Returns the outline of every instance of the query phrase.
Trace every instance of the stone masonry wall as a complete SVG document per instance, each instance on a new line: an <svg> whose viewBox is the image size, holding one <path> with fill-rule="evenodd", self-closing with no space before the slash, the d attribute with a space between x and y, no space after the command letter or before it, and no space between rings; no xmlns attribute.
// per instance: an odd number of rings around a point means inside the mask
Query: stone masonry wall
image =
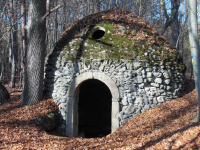
<svg viewBox="0 0 200 150"><path fill-rule="evenodd" d="M161 36L158 33L151 25L141 18L132 13L122 10L117 11L108 11L95 13L84 17L72 23L70 27L63 32L60 39L55 44L55 46L51 53L47 56L45 68L44 92L54 100L58 105L60 109L61 115L64 120L61 127L69 131L74 130L68 135L72 136L77 130L74 126L75 122L73 117L77 118L77 109L74 110L74 106L78 100L72 96L78 93L75 91L78 86L74 86L75 89L69 90L73 88L70 84L74 82L86 74L96 73L100 75L95 78L101 80L100 77L105 75L106 80L101 81L106 83L110 90L112 95L112 110L114 110L111 115L113 120L111 124L116 126L112 127L112 131L121 126L136 115L142 113L146 110L157 105L171 100L180 96L184 83L184 76L185 66L182 62L180 53ZM103 31L104 35L102 35L98 38L94 38L94 35L99 37L99 32L96 32L97 26L99 31ZM69 97L67 91L73 91ZM88 79L85 77L83 82ZM112 80L109 84L108 80ZM82 81L77 84L82 84Z"/></svg>
<svg viewBox="0 0 200 150"><path fill-rule="evenodd" d="M81 74L85 72L94 72L92 71L102 72L109 76L116 84L118 88L120 95L120 102L119 118L120 126L124 124L136 115L141 113L150 108L168 101L181 95L181 91L183 86L184 80L184 75L176 69L176 62L170 64L170 65L163 64L152 66L150 69L145 61L134 60L130 62L123 60L117 61L111 60L91 59L87 61L83 59L76 62L68 61L58 56L58 57L55 56L46 66L45 71L46 73L44 83L44 90L58 105L61 111L61 115L65 118L67 110L66 109L66 100L67 102L66 92L69 88L71 81L75 78ZM65 124L63 122L63 127Z"/></svg>

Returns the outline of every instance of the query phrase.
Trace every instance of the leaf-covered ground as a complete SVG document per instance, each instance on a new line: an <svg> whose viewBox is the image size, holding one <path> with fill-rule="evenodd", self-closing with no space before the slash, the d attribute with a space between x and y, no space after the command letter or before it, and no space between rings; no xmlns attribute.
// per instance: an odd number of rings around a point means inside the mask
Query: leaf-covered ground
<svg viewBox="0 0 200 150"><path fill-rule="evenodd" d="M117 131L103 138L93 138L89 139L83 138L72 138L60 136L63 132L58 129L52 132L47 133L39 126L35 123L35 117L42 116L52 111L58 109L55 103L50 99L45 99L38 104L37 105L29 106L30 111L29 113L27 107L20 106L20 100L21 92L15 92L11 94L11 100L6 104L0 106L0 150L7 149L5 150L36 149L38 150L43 149L68 149L66 150L75 149L114 149L118 150L125 149L129 150L136 149L136 150L143 149L158 149L162 150L167 149L200 149L200 123L187 123L187 121L191 120L197 115L198 107L196 93L194 89L194 82L190 80L187 80L185 93L183 97L176 99L164 104L155 107L148 110L142 114L138 115L126 124L118 129ZM8 89L10 93L13 89Z"/></svg>

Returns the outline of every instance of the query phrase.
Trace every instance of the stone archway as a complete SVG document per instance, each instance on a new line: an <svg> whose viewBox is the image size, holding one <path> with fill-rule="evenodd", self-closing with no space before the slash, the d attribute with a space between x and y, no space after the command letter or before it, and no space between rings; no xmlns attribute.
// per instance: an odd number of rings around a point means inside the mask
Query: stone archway
<svg viewBox="0 0 200 150"><path fill-rule="evenodd" d="M74 79L71 83L67 93L68 99L66 105L67 110L66 121L67 121L66 126L66 132L67 136L72 137L77 137L78 135L78 108L79 92L79 88L82 83L87 80L91 79L95 79L99 80L105 84L106 84L110 91L112 96L111 121L111 132L114 132L119 126L119 117L118 119L119 113L119 92L117 87L115 84L115 83L110 77L103 73L99 72L87 72L83 73Z"/></svg>

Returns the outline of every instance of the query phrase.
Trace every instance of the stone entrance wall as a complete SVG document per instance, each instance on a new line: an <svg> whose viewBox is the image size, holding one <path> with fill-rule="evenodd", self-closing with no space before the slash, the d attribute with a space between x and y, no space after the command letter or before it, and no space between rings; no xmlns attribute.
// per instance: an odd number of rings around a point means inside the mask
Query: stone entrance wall
<svg viewBox="0 0 200 150"><path fill-rule="evenodd" d="M54 100L59 106L62 115L66 125L67 135L70 136L77 136L78 132L78 112L77 108L78 106L79 86L85 81L89 79L96 79L101 81L107 85L111 92L112 96L112 132L116 130L120 126L121 126L136 115L141 113L150 108L168 101L181 95L182 84L184 83L184 75L173 67L166 65L158 65L148 68L144 62L136 60L132 62L123 61L123 60L118 61L110 60L93 59L89 60L89 63L84 60L80 60L77 62L59 60L59 56L56 62L59 68L54 67L50 64L47 65L46 68L45 90Z"/></svg>
<svg viewBox="0 0 200 150"><path fill-rule="evenodd" d="M112 96L111 129L113 133L119 126L121 126L136 115L141 113L150 108L171 100L181 95L184 82L184 74L185 67L183 63L179 52L172 46L161 36L157 32L151 25L141 18L132 13L122 10L117 11L112 11L100 12L86 16L76 21L67 29L62 33L61 37L47 58L45 69L44 90L58 105L62 116L64 120L62 126L66 131L66 136L78 136L78 112L79 88L82 83L90 79L96 79L106 84L110 91Z"/></svg>

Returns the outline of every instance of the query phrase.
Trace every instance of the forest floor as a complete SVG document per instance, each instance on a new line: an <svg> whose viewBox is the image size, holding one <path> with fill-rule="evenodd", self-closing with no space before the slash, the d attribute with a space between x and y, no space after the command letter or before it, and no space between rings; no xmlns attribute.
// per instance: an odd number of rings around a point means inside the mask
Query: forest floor
<svg viewBox="0 0 200 150"><path fill-rule="evenodd" d="M198 110L198 106L196 92L194 88L194 80L186 80L184 95L180 98L175 99L169 102L157 106L146 111L142 114L136 116L126 124L119 128L113 133L101 138L71 138L62 136L58 136L63 132L58 129L52 132L46 132L39 126L35 123L35 116L43 116L53 110L58 109L55 103L50 99L45 99L38 104L29 107L31 112L29 114L26 107L20 106L20 100L21 92L12 92L10 101L6 104L0 106L0 150L7 149L5 150L36 149L38 150L43 149L64 149L68 150L73 149L82 149L86 150L93 149L104 149L129 150L136 149L134 150L147 149L158 149L162 150L167 149L200 149L200 123L187 123L197 115ZM15 90L15 89L6 88L11 92Z"/></svg>

